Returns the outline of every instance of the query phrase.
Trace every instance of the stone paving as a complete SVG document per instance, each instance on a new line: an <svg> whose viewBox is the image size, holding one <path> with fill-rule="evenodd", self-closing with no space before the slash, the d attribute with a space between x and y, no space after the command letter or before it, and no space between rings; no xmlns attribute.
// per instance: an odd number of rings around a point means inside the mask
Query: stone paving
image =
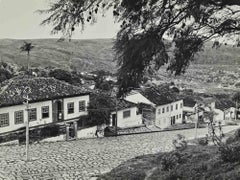
<svg viewBox="0 0 240 180"><path fill-rule="evenodd" d="M66 142L61 142L38 144L30 145L30 153L31 161L27 162L24 161L24 156L25 146L6 146L0 147L0 179L42 179L46 180L55 179L59 180L64 179L90 179L102 173L109 171L119 165L123 162L131 158L142 155L172 150L172 139L178 134L184 135L188 138L192 138L195 133L195 129L189 129L187 130L170 131L153 133L130 135L115 137L81 140ZM202 129L198 129L198 136L205 136L207 133L207 128ZM240 127L236 126L223 127L224 133Z"/></svg>

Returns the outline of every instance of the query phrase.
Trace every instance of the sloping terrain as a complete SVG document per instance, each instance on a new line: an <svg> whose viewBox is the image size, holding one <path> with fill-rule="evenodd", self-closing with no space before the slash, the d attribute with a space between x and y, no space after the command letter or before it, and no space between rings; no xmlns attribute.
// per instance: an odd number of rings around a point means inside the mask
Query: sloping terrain
<svg viewBox="0 0 240 180"><path fill-rule="evenodd" d="M101 69L111 71L115 71L115 62L113 62L113 55L111 50L113 42L114 41L110 39L90 40L73 40L70 42L66 41L58 42L57 39L43 39L39 40L27 40L27 42L31 42L35 47L30 54L31 55L30 62L31 66L42 67L56 67L66 69L70 68L81 71L91 71ZM26 52L21 52L20 48L23 44L24 40L20 40L2 39L0 42L0 56L2 61L16 64L21 65L27 65L27 57Z"/></svg>
<svg viewBox="0 0 240 180"><path fill-rule="evenodd" d="M65 69L69 69L69 67L72 69L82 71L91 71L103 69L104 70L112 71L112 72L116 70L116 62L113 61L113 52L112 48L113 44L113 39L105 39L83 40L72 40L71 42L65 41L60 42L56 39L33 39L27 41L32 43L35 47L31 52L31 60L30 62L31 66L49 67L56 67ZM200 52L196 59L195 63L200 64L236 65L240 65L240 52L239 54L240 47L235 47L227 45L223 45L217 49L213 49L211 42L205 45L204 51ZM8 62L20 65L26 65L27 61L26 53L20 51L20 48L23 44L24 40L1 39L0 42L0 57L4 62Z"/></svg>

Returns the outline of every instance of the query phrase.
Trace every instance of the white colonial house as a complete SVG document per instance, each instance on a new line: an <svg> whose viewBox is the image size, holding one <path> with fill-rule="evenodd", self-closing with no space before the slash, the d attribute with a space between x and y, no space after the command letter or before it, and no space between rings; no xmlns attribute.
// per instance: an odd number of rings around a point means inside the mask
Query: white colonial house
<svg viewBox="0 0 240 180"><path fill-rule="evenodd" d="M151 111L148 107L149 112L150 110L152 115L151 115L153 123L156 126L160 128L166 128L170 126L175 124L179 124L183 122L183 100L177 98L172 94L166 91L162 92L159 90L152 87L153 88L147 88L143 90L139 91L133 91L124 98L128 101L135 103L141 104L145 104L150 106L154 109ZM143 116L146 117L151 117L146 115L145 116L144 112L148 112L143 108L142 110L143 112Z"/></svg>
<svg viewBox="0 0 240 180"><path fill-rule="evenodd" d="M28 120L30 128L56 123L63 123L76 121L80 120L80 117L88 115L87 108L89 101L89 92L85 89L79 87L73 86L67 83L57 80L53 78L44 78L20 78L9 81L4 82L1 86L0 97L0 134L18 130L25 127ZM28 95L29 106L27 109L26 101Z"/></svg>
<svg viewBox="0 0 240 180"><path fill-rule="evenodd" d="M123 128L136 127L140 126L143 124L142 121L142 116L136 104L133 103L125 100L118 100L117 104L117 127ZM110 122L110 126L116 126L116 111L114 101L113 102L111 108L112 108Z"/></svg>

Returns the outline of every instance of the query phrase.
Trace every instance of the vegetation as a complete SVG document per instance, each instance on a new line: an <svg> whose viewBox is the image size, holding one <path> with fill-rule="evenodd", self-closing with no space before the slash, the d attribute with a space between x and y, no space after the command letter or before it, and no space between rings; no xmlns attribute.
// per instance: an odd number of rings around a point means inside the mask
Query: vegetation
<svg viewBox="0 0 240 180"><path fill-rule="evenodd" d="M102 175L97 179L101 180L110 180L116 179L120 180L129 179L136 179L138 180L151 179L155 180L160 179L164 180L175 179L239 179L240 169L240 160L236 158L234 161L225 161L223 155L219 151L219 147L215 146L208 146L204 145L188 145L185 149L181 151L177 150L167 153L161 153L150 155L146 155L134 158L127 161L117 167L110 172ZM240 145L240 136L236 137L236 133L232 138L234 139L229 147L233 146L238 148L232 148L232 150L228 152L228 157L232 156L234 152L234 157L239 157L237 151Z"/></svg>
<svg viewBox="0 0 240 180"><path fill-rule="evenodd" d="M33 44L25 41L23 45L20 47L21 51L23 51L27 53L27 68L29 71L29 64L30 58L30 54L31 50L35 47L32 45Z"/></svg>
<svg viewBox="0 0 240 180"><path fill-rule="evenodd" d="M90 103L88 108L89 114L89 121L91 124L92 125L96 125L109 124L110 116L112 108L111 109L112 100L110 96L108 94L104 93L98 93L100 94L91 95Z"/></svg>
<svg viewBox="0 0 240 180"><path fill-rule="evenodd" d="M219 1L205 0L198 1L192 0L187 1L177 0L172 1L164 0L144 0L138 1L116 0L109 1L99 0L59 0L52 4L49 9L39 12L51 14L41 24L52 24L53 28L52 33L56 33L61 32L65 35L70 38L76 26L80 25L83 29L86 21L92 23L96 22L96 14L101 10L105 11L113 7L113 14L118 22L122 24L118 33L114 46L117 62L120 67L118 72L119 92L122 96L128 89L128 87L138 87L143 80L144 74L149 73L151 74L154 70L158 70L162 65L167 65L167 70L176 75L178 75L185 72L190 63L194 59L194 55L201 50L205 42L213 39L217 40L213 47L218 49L219 45L218 39L222 39L231 38L232 41L238 41L237 36L240 32L239 1L233 0L217 0ZM171 39L170 43L163 38Z"/></svg>

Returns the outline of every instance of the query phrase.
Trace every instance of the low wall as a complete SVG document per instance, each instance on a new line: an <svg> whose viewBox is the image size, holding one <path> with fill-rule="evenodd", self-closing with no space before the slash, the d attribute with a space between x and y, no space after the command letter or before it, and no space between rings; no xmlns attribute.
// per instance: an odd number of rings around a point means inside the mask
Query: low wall
<svg viewBox="0 0 240 180"><path fill-rule="evenodd" d="M94 138L98 137L95 135L97 130L97 126L93 126L95 127L86 128L81 130L78 130L77 134L77 138Z"/></svg>

